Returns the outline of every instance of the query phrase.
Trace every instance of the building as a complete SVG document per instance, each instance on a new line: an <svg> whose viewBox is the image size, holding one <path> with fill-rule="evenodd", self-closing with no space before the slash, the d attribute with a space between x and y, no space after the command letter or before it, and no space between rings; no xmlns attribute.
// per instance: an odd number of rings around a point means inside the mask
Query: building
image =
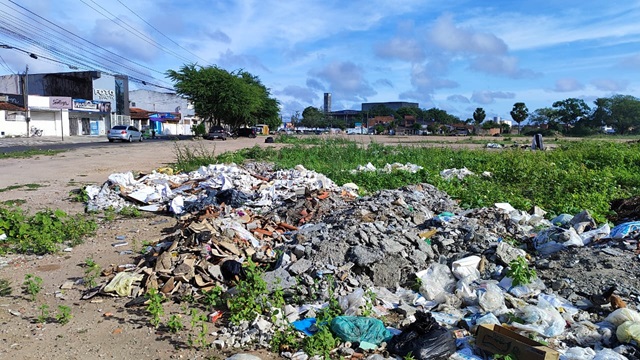
<svg viewBox="0 0 640 360"><path fill-rule="evenodd" d="M323 106L324 104L323 110L325 114L328 114L332 112L331 107L332 106L331 101L331 93L324 93L324 101Z"/></svg>
<svg viewBox="0 0 640 360"><path fill-rule="evenodd" d="M16 98L22 96L25 110L24 114L12 113L6 113L0 119L0 131L5 131L5 136L27 136L28 129L33 126L44 130L44 135L103 135L115 124L130 124L128 77L121 75L111 75L96 71L0 76L0 92ZM25 93L29 96L20 95Z"/></svg>
<svg viewBox="0 0 640 360"><path fill-rule="evenodd" d="M394 111L396 111L401 108L406 107L412 107L419 108L419 104L411 102L376 102L374 103L362 103L361 108L363 112L367 112L374 108L379 106L383 106L388 108Z"/></svg>
<svg viewBox="0 0 640 360"><path fill-rule="evenodd" d="M187 99L174 93L154 91L153 90L132 90L129 94L131 108L143 109L149 113L148 117L150 121L147 125L155 129L157 134L170 135L179 135L192 134L191 129L191 125L196 125L199 121L195 114L195 110Z"/></svg>

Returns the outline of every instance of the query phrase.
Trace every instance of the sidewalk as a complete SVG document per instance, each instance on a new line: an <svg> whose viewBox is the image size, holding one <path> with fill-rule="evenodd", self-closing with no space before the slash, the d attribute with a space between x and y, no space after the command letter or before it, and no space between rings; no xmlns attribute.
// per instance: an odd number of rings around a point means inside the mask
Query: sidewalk
<svg viewBox="0 0 640 360"><path fill-rule="evenodd" d="M106 135L93 136L85 135L64 136L64 140L60 137L49 136L35 137L8 137L0 138L0 148L14 146L35 146L39 145L62 144L96 143L108 142ZM172 135L170 136L160 135L153 139L144 139L143 142L153 142L167 140L184 140L193 138L189 135L177 135L179 136Z"/></svg>

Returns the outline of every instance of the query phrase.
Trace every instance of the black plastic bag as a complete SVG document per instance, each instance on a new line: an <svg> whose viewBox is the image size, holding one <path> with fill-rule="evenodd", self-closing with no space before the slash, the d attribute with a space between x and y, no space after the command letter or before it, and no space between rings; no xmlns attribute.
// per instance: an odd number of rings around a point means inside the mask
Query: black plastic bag
<svg viewBox="0 0 640 360"><path fill-rule="evenodd" d="M388 348L391 353L405 358L411 352L411 356L417 360L433 360L448 359L452 354L456 352L456 344L455 339L450 331L439 325L430 313L422 312L415 313L416 321L410 324L403 329L401 334L395 336L390 340Z"/></svg>
<svg viewBox="0 0 640 360"><path fill-rule="evenodd" d="M228 281L236 281L242 279L246 277L246 275L241 263L237 261L233 260L228 260L223 262L220 268L221 273L224 279Z"/></svg>
<svg viewBox="0 0 640 360"><path fill-rule="evenodd" d="M216 196L218 203L224 203L234 208L238 208L240 207L249 200L249 197L244 193L240 191L233 189L227 189L218 192Z"/></svg>

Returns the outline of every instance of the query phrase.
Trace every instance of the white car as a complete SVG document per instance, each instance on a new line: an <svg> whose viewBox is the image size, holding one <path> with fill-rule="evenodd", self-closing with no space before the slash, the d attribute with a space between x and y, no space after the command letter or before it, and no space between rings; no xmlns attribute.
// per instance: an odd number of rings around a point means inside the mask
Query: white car
<svg viewBox="0 0 640 360"><path fill-rule="evenodd" d="M143 142L143 137L142 133L136 127L128 125L117 125L110 129L107 135L108 141L112 142L115 140L126 141L131 142L136 141Z"/></svg>

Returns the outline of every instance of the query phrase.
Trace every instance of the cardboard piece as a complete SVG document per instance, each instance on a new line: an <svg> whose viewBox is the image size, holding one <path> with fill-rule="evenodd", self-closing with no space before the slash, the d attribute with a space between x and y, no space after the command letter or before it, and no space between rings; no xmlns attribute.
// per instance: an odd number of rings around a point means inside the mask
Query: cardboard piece
<svg viewBox="0 0 640 360"><path fill-rule="evenodd" d="M559 360L559 352L546 346L499 325L491 324L483 324L478 326L476 333L476 346L491 353L505 355L510 354L519 360Z"/></svg>

